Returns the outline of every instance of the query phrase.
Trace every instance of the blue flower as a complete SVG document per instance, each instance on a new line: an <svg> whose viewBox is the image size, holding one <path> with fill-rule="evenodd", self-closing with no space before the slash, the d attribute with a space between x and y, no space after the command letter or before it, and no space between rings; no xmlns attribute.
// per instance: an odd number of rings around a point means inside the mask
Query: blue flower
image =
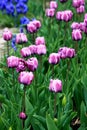
<svg viewBox="0 0 87 130"><path fill-rule="evenodd" d="M22 2L19 2L16 6L16 10L17 14L27 14L25 13L29 10L28 9L27 5Z"/></svg>
<svg viewBox="0 0 87 130"><path fill-rule="evenodd" d="M10 15L14 15L15 11L15 6L11 3L7 5L6 8L6 13Z"/></svg>
<svg viewBox="0 0 87 130"><path fill-rule="evenodd" d="M27 0L15 0L16 3L21 2L27 3L29 1Z"/></svg>
<svg viewBox="0 0 87 130"><path fill-rule="evenodd" d="M6 2L7 1L3 0L0 2L0 10L4 11L3 10L6 8Z"/></svg>
<svg viewBox="0 0 87 130"><path fill-rule="evenodd" d="M23 31L23 27L20 27L20 33L21 33L25 32Z"/></svg>
<svg viewBox="0 0 87 130"><path fill-rule="evenodd" d="M17 50L16 46L15 42L16 44L16 35L13 35L13 36L12 40L11 45L15 52Z"/></svg>
<svg viewBox="0 0 87 130"><path fill-rule="evenodd" d="M23 24L27 24L31 21L26 17L25 16L20 18L20 23Z"/></svg>

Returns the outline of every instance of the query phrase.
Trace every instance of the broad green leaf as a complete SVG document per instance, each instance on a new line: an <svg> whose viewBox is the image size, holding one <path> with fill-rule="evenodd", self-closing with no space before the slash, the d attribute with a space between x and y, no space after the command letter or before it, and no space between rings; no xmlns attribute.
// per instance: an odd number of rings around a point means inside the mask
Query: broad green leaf
<svg viewBox="0 0 87 130"><path fill-rule="evenodd" d="M54 121L50 116L48 113L46 116L46 121L48 130L58 130L57 126L55 125Z"/></svg>

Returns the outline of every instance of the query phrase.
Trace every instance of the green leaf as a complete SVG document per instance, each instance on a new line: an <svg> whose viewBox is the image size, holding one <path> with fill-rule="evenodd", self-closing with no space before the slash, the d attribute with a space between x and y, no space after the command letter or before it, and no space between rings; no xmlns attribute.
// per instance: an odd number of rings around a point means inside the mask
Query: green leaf
<svg viewBox="0 0 87 130"><path fill-rule="evenodd" d="M33 110L34 109L27 96L25 98L26 110L27 113L31 113Z"/></svg>
<svg viewBox="0 0 87 130"><path fill-rule="evenodd" d="M82 100L80 111L80 116L81 124L85 124L86 127L87 125L87 118L86 111L86 107L83 101Z"/></svg>
<svg viewBox="0 0 87 130"><path fill-rule="evenodd" d="M58 130L58 129L55 124L54 121L54 119L53 121L49 114L47 114L46 117L46 121L48 130Z"/></svg>

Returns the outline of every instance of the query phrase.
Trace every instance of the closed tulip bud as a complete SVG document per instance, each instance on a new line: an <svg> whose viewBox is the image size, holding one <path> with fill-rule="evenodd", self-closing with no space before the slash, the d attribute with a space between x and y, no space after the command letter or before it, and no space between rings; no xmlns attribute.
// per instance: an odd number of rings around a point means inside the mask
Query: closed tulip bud
<svg viewBox="0 0 87 130"><path fill-rule="evenodd" d="M12 127L9 127L9 130L12 130Z"/></svg>
<svg viewBox="0 0 87 130"><path fill-rule="evenodd" d="M55 93L63 91L62 90L62 81L58 79L51 79L50 82L49 86L49 90L55 92Z"/></svg>
<svg viewBox="0 0 87 130"><path fill-rule="evenodd" d="M3 39L7 41L10 41L12 38L12 32L7 28L5 28L3 34Z"/></svg>
<svg viewBox="0 0 87 130"><path fill-rule="evenodd" d="M26 85L30 85L32 81L34 78L34 76L32 72L28 72L24 71L22 72L20 72L18 79L20 83Z"/></svg>
<svg viewBox="0 0 87 130"><path fill-rule="evenodd" d="M27 117L25 113L24 112L20 112L19 117L20 119L25 120Z"/></svg>
<svg viewBox="0 0 87 130"><path fill-rule="evenodd" d="M35 44L38 45L45 45L45 41L44 37L37 37L35 40Z"/></svg>
<svg viewBox="0 0 87 130"><path fill-rule="evenodd" d="M16 35L16 43L18 44L22 44L27 42L28 41L27 37L24 33L20 33Z"/></svg>
<svg viewBox="0 0 87 130"><path fill-rule="evenodd" d="M62 100L62 105L65 106L66 104L66 96L64 96Z"/></svg>
<svg viewBox="0 0 87 130"><path fill-rule="evenodd" d="M18 66L19 58L15 56L11 56L7 58L7 64L9 68L16 68Z"/></svg>
<svg viewBox="0 0 87 130"><path fill-rule="evenodd" d="M37 69L38 65L38 61L36 57L31 57L33 58L29 58L26 62L27 64L27 68L31 71L35 71Z"/></svg>
<svg viewBox="0 0 87 130"><path fill-rule="evenodd" d="M56 123L58 123L58 119L56 118L54 118L54 123L58 124Z"/></svg>
<svg viewBox="0 0 87 130"><path fill-rule="evenodd" d="M58 6L57 2L55 1L50 1L50 8L52 8L56 9Z"/></svg>

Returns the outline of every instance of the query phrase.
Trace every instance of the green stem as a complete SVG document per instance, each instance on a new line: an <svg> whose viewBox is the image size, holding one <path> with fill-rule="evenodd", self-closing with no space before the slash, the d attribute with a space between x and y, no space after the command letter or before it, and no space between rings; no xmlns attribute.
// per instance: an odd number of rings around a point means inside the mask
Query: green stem
<svg viewBox="0 0 87 130"><path fill-rule="evenodd" d="M21 111L25 112L25 106L26 108L25 103L26 90L26 85L24 85L24 89L23 98L23 105L22 103L23 107L22 109L24 109ZM25 120L23 118L22 123L22 129L24 130L25 124Z"/></svg>
<svg viewBox="0 0 87 130"><path fill-rule="evenodd" d="M56 104L57 100L56 97L56 93L54 93L54 118L56 114L57 109L56 111Z"/></svg>
<svg viewBox="0 0 87 130"><path fill-rule="evenodd" d="M7 40L7 57L9 57L9 42Z"/></svg>
<svg viewBox="0 0 87 130"><path fill-rule="evenodd" d="M35 42L35 33L33 33L32 36L32 41L34 45Z"/></svg>
<svg viewBox="0 0 87 130"><path fill-rule="evenodd" d="M43 11L45 11L46 7L46 0L43 0Z"/></svg>

